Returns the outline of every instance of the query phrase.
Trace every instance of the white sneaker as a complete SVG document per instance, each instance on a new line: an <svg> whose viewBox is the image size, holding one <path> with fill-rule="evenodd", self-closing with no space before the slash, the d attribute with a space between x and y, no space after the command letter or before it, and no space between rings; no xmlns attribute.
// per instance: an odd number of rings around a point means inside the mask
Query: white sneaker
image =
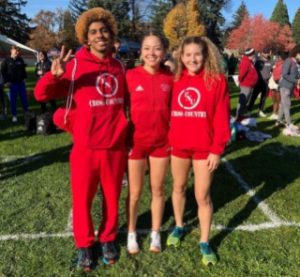
<svg viewBox="0 0 300 277"><path fill-rule="evenodd" d="M277 120L278 119L278 115L273 113L272 114L269 118L271 120Z"/></svg>
<svg viewBox="0 0 300 277"><path fill-rule="evenodd" d="M150 237L151 238L150 249L148 249L152 252L158 253L161 252L161 240L160 233L156 231L152 231Z"/></svg>
<svg viewBox="0 0 300 277"><path fill-rule="evenodd" d="M18 120L16 116L13 116L12 119L13 124L14 123L18 122Z"/></svg>
<svg viewBox="0 0 300 277"><path fill-rule="evenodd" d="M136 232L128 232L127 243L127 249L130 255L131 254L135 254L139 253L140 249L139 250L139 246L137 242L137 236Z"/></svg>
<svg viewBox="0 0 300 277"><path fill-rule="evenodd" d="M288 125L288 127L291 131L298 132L299 131L299 127L291 123L291 124Z"/></svg>
<svg viewBox="0 0 300 277"><path fill-rule="evenodd" d="M260 116L258 117L263 117L264 118L268 116L262 111L259 111L258 115Z"/></svg>

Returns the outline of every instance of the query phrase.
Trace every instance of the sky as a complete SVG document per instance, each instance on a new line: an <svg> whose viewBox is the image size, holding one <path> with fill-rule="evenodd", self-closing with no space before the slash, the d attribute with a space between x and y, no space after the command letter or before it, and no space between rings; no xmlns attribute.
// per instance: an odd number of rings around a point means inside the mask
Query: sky
<svg viewBox="0 0 300 277"><path fill-rule="evenodd" d="M32 17L38 13L41 9L45 10L49 10L53 11L59 8L67 9L69 0L27 0L27 6L21 10L25 13L30 17ZM249 11L251 16L258 14L262 14L269 19L278 0L244 0ZM297 10L300 6L300 0L283 0L287 5L288 9L290 22L292 21ZM223 13L228 24L232 20L232 15L237 9L241 5L241 0L231 0L232 2L230 9L228 11L224 11Z"/></svg>

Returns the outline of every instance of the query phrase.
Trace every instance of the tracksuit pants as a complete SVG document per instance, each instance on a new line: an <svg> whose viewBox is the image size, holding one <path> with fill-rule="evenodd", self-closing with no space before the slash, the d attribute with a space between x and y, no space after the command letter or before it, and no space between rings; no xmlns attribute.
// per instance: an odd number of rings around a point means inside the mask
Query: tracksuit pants
<svg viewBox="0 0 300 277"><path fill-rule="evenodd" d="M11 112L13 116L16 116L17 114L17 94L19 94L24 112L27 112L28 110L27 95L26 91L25 82L23 81L19 83L11 83L10 86L10 100Z"/></svg>
<svg viewBox="0 0 300 277"><path fill-rule="evenodd" d="M291 118L290 114L291 104L291 100L292 90L285 88L281 87L280 90L281 101L280 103L278 117L278 121L283 121L284 118L285 120L288 125L291 124Z"/></svg>
<svg viewBox="0 0 300 277"><path fill-rule="evenodd" d="M259 111L263 111L264 109L265 104L267 96L268 96L268 85L267 81L261 81L254 87L248 106L248 111L252 111L254 104L259 94L261 94L260 98L259 107L258 106Z"/></svg>
<svg viewBox="0 0 300 277"><path fill-rule="evenodd" d="M91 215L92 202L99 187L101 188L102 196L102 222L99 228L98 237L98 241L103 242L113 241L116 239L118 223L119 200L123 175L125 170L126 160L126 154L125 149L119 150L92 150L74 145L70 155L71 173L71 181L73 212L73 228L75 243L77 248L87 247L92 245L95 239L94 228Z"/></svg>
<svg viewBox="0 0 300 277"><path fill-rule="evenodd" d="M237 106L236 114L236 118L241 118L247 111L247 104L251 96L253 89L254 88L249 87L245 87L241 86L240 89L241 89L239 97L239 102Z"/></svg>

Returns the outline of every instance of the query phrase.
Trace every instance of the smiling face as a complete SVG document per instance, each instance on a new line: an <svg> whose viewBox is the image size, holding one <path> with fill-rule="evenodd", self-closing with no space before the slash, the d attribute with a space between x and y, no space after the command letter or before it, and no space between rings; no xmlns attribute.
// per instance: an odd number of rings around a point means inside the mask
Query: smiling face
<svg viewBox="0 0 300 277"><path fill-rule="evenodd" d="M181 55L181 58L182 62L188 71L189 75L194 75L198 73L202 68L204 64L204 58L202 49L199 45L194 43L189 43L191 44L188 44L183 47L183 51Z"/></svg>
<svg viewBox="0 0 300 277"><path fill-rule="evenodd" d="M87 41L90 48L91 53L101 58L105 57L111 48L112 46L113 40L110 32L105 23L104 23L100 21L99 22L95 22L91 23L88 29L87 37Z"/></svg>
<svg viewBox="0 0 300 277"><path fill-rule="evenodd" d="M152 35L151 35L144 38L141 49L141 59L143 60L145 69L151 71L156 70L160 67L160 63L161 63L165 55L165 50L163 45L162 42L159 37Z"/></svg>

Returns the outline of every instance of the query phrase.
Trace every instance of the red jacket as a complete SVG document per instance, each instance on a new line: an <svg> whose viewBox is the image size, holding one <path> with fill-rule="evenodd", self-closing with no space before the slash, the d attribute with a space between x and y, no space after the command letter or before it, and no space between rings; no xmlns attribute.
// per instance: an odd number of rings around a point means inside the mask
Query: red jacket
<svg viewBox="0 0 300 277"><path fill-rule="evenodd" d="M89 52L89 50L83 47L76 53L75 57L78 62L75 73L75 84L73 98L74 102L72 106L77 108L71 110L72 120L72 129L74 144L79 145L93 149L110 149L124 147L127 127L127 122L124 110L125 76L122 66L119 61L110 57L100 60ZM67 64L65 75L59 78L53 76L50 72L38 81L34 92L35 96L38 101L46 101L50 99L63 97L67 96L70 84L72 71L74 68L74 59Z"/></svg>
<svg viewBox="0 0 300 277"><path fill-rule="evenodd" d="M162 146L168 142L168 134L170 115L170 106L171 94L173 83L173 77L171 73L161 70L154 74L150 74L141 66L128 71L126 75L127 87L129 93L130 107L130 144L132 144L147 147L151 146L156 147Z"/></svg>
<svg viewBox="0 0 300 277"><path fill-rule="evenodd" d="M258 75L253 63L247 56L243 56L243 57L240 63L239 70L239 75L238 79L239 79L240 86L253 88L256 84L258 80Z"/></svg>
<svg viewBox="0 0 300 277"><path fill-rule="evenodd" d="M179 80L174 83L171 110L171 121L169 135L170 145L175 148L183 150L190 150L200 152L206 152L221 155L226 145L230 138L230 102L227 82L224 76L220 75L218 80L213 83L209 90L206 86L204 79L204 70L194 76L189 76L186 70Z"/></svg>

